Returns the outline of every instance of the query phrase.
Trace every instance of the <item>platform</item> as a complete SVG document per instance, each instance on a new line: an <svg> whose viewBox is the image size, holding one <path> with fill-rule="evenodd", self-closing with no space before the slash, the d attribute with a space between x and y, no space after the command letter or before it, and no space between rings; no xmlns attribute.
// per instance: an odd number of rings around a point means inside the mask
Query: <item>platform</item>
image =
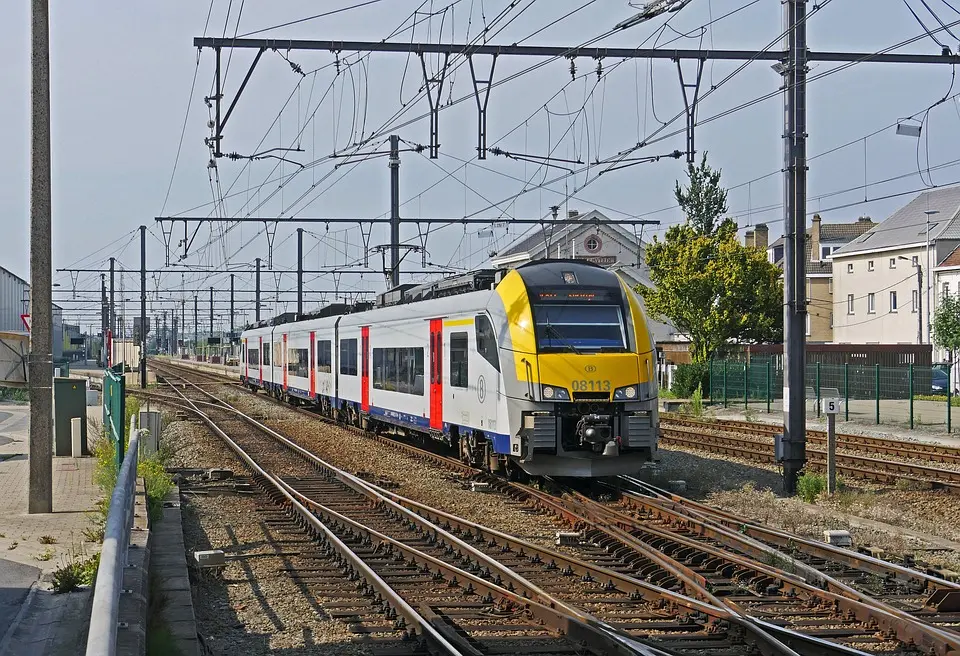
<svg viewBox="0 0 960 656"><path fill-rule="evenodd" d="M0 656L8 654L74 654L83 643L89 618L89 590L56 596L50 590L50 574L68 561L71 553L93 555L101 546L84 541L83 530L92 525L89 513L95 509L101 491L93 484L94 458L54 457L53 462L53 513L32 515L27 512L29 471L28 453L29 405L0 404L0 488L4 493L0 498ZM100 407L88 407L88 416L97 416Z"/></svg>

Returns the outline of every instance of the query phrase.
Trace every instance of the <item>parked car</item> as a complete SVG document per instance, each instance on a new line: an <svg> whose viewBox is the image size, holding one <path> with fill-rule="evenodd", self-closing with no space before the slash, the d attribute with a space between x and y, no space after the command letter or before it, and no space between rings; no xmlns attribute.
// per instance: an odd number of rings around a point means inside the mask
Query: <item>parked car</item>
<svg viewBox="0 0 960 656"><path fill-rule="evenodd" d="M934 367L932 371L931 387L933 392L939 394L946 394L949 383L949 378L947 372L940 368Z"/></svg>

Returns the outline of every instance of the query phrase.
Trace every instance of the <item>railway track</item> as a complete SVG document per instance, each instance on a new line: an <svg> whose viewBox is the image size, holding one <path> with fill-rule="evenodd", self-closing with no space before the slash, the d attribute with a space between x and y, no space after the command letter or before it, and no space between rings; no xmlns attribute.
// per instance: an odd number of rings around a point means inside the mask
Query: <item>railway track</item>
<svg viewBox="0 0 960 656"><path fill-rule="evenodd" d="M838 473L853 478L893 485L902 479L921 481L933 489L944 490L952 494L960 494L960 468L950 469L910 461L918 460L924 463L947 463L960 465L960 455L954 454L951 447L918 443L838 435L836 463ZM769 428L743 422L711 422L671 418L661 421L660 443L664 446L677 446L737 457L746 460L767 464L776 464L773 446L773 436L777 431L776 427ZM807 448L808 466L813 471L826 471L825 436L821 442L818 437L807 432L811 444L820 444L824 448ZM910 460L877 458L863 452L897 456Z"/></svg>
<svg viewBox="0 0 960 656"><path fill-rule="evenodd" d="M818 573L811 565L799 575L777 567L784 559L771 558L769 565L760 561L777 552L771 547L757 551L756 545L731 544L738 540L718 539L716 530L691 530L692 517L655 522L648 517L629 516L635 507L610 508L567 489L563 500L530 488L494 481L504 494L536 504L573 524L580 532L573 545L564 549L565 554L547 552L488 528L466 522L379 489L380 494L486 547L486 556L508 569L532 578L535 585L560 595L561 601L599 621L635 638L653 640L654 631L671 634L686 628L682 643L658 642L673 651L698 645L701 652L710 642L715 650L732 649L745 639L721 626L759 627L802 653L817 647L849 654L851 645L864 652L891 653L911 643L939 654L958 650L957 636L930 624L923 624L903 610L883 603L871 603L870 594ZM391 439L385 442L449 468L481 474L456 461ZM291 485L305 484L307 492L329 496L330 489L307 478ZM687 609L684 617L664 617L663 604ZM901 587L887 593L918 596L917 583L913 588ZM878 574L849 568L863 579ZM598 585L586 597L583 583ZM710 621L690 619L698 615Z"/></svg>
<svg viewBox="0 0 960 656"><path fill-rule="evenodd" d="M386 582L403 586L396 594L414 598L409 606L423 609L426 622L445 627L441 635L468 636L469 644L461 640L458 653L582 653L673 653L677 654L788 653L783 645L736 616L679 595L664 595L654 587L594 566L584 566L573 559L416 504L416 513L390 498L379 489L323 462L247 416L237 420L222 402L192 401L217 427L226 425L249 466L257 466L259 480L269 471L284 471L271 494L289 504L291 497L317 516L348 546L366 547L359 555L379 557L397 571L379 572ZM344 609L348 620L368 620L370 612L357 605ZM492 644L490 634L509 633L509 646ZM414 584L445 592L440 598L431 597ZM274 446L283 443L289 453L280 459ZM169 396L147 393L146 397L169 403ZM237 422L257 427L257 431L242 431ZM299 468L288 462L294 452L301 463ZM450 588L459 599L448 599ZM643 646L637 638L656 646Z"/></svg>

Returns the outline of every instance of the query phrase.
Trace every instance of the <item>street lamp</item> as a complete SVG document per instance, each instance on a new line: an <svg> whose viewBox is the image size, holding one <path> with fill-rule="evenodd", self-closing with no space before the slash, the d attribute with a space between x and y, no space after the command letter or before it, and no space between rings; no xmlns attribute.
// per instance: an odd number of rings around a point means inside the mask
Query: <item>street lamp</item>
<svg viewBox="0 0 960 656"><path fill-rule="evenodd" d="M918 258L914 265L917 269L917 291L918 295L917 297L918 333L917 337L919 346L923 344L923 270ZM911 259L901 255L897 259L912 262Z"/></svg>

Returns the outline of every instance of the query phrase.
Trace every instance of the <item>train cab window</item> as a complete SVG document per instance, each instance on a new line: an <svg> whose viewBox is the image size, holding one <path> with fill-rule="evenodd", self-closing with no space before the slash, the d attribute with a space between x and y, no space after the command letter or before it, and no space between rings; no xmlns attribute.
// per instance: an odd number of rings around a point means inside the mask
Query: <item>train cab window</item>
<svg viewBox="0 0 960 656"><path fill-rule="evenodd" d="M270 366L270 360L271 360L270 356L271 352L269 343L263 348L262 355L262 364L265 366Z"/></svg>
<svg viewBox="0 0 960 656"><path fill-rule="evenodd" d="M249 366L255 367L259 367L260 364L259 359L259 349L253 349L247 348L247 362Z"/></svg>
<svg viewBox="0 0 960 656"><path fill-rule="evenodd" d="M332 344L330 340L319 340L317 343L317 368L320 373L332 373Z"/></svg>
<svg viewBox="0 0 960 656"><path fill-rule="evenodd" d="M496 337L491 321L486 315L477 315L475 318L475 325L477 341L477 352L499 372L500 366Z"/></svg>
<svg viewBox="0 0 960 656"><path fill-rule="evenodd" d="M308 349L296 349L292 348L288 350L287 368L289 375L297 377L305 378L309 377L309 354Z"/></svg>
<svg viewBox="0 0 960 656"><path fill-rule="evenodd" d="M340 375L358 376L358 364L357 347L358 341L356 338L340 340L339 356L340 364Z"/></svg>
<svg viewBox="0 0 960 656"><path fill-rule="evenodd" d="M450 334L450 385L453 387L468 388L468 335L465 331Z"/></svg>
<svg viewBox="0 0 960 656"><path fill-rule="evenodd" d="M615 305L567 304L542 304L533 306L533 311L537 342L542 352L570 351L576 352L582 350L623 352L626 348L625 330L621 308Z"/></svg>

